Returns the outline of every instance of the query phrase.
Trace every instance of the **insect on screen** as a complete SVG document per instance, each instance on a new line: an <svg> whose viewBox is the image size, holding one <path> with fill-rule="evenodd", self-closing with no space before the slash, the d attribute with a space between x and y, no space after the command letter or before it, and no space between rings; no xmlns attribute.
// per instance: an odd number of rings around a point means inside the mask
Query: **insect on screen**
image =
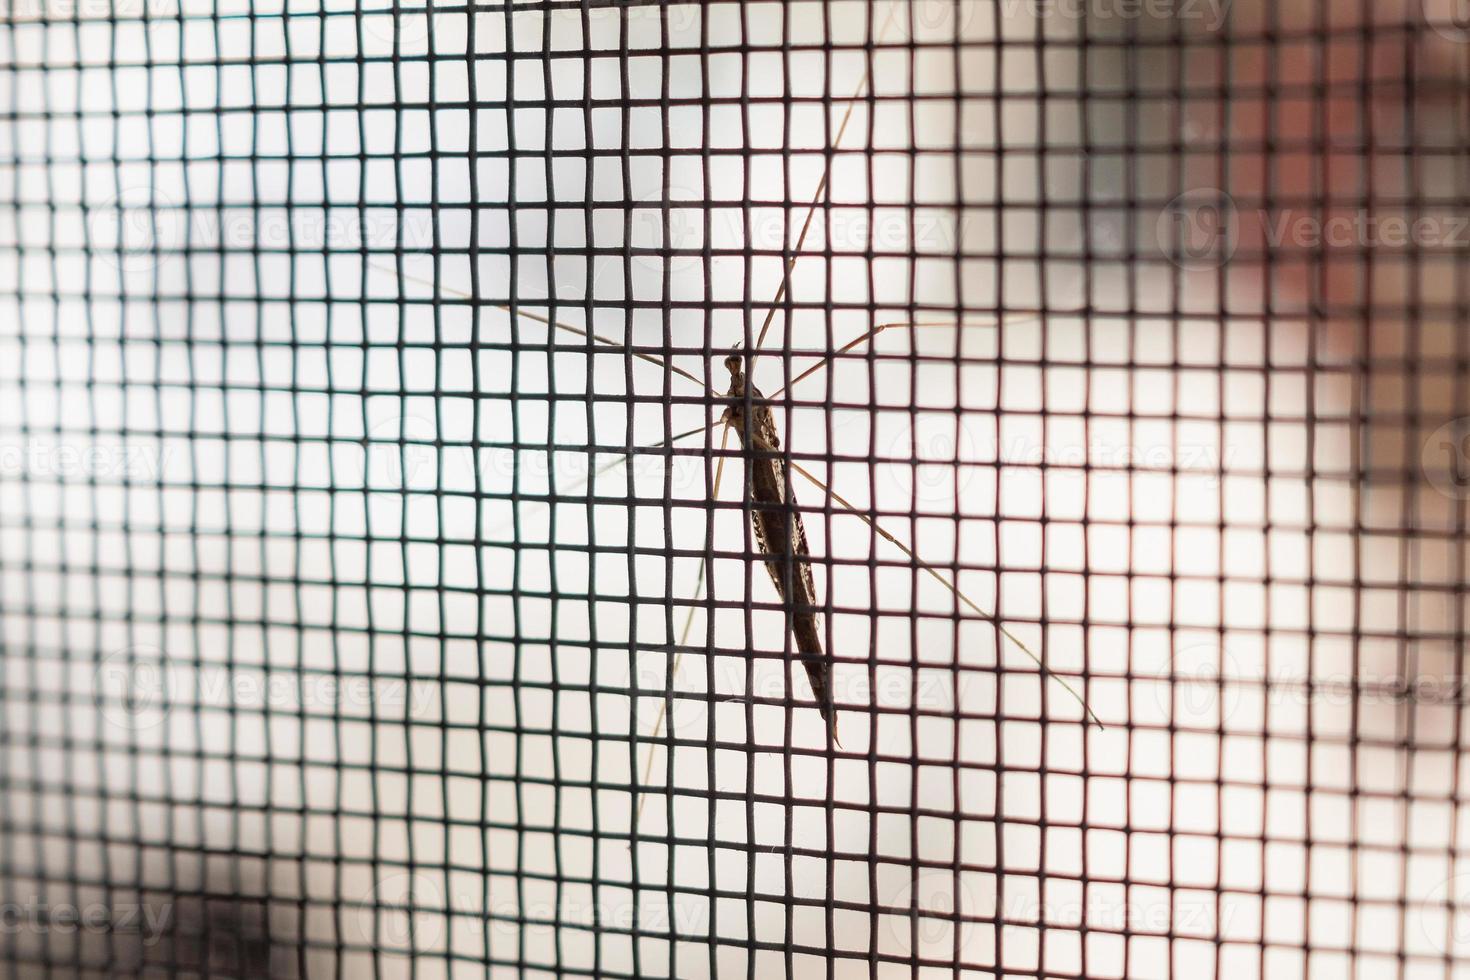
<svg viewBox="0 0 1470 980"><path fill-rule="evenodd" d="M1470 353L1466 289L1470 32L1452 0L754 0L738 3L9 0L0 34L0 978L111 976L1455 977L1470 971L1470 880L1459 840Z"/></svg>

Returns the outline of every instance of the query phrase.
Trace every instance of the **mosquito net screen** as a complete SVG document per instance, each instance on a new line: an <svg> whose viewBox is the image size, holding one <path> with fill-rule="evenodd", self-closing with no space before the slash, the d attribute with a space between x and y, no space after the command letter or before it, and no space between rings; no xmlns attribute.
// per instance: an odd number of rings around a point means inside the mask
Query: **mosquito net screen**
<svg viewBox="0 0 1470 980"><path fill-rule="evenodd" d="M1451 0L850 0L730 3L9 0L0 19L0 976L471 977L1449 977L1470 970L1470 883L1460 847L1467 500L1470 495L1466 19Z"/></svg>

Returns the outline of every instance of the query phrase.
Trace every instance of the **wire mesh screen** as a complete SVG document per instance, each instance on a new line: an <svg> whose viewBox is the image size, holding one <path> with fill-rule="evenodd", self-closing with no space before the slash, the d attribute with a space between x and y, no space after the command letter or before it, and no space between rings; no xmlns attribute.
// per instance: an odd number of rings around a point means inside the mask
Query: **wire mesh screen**
<svg viewBox="0 0 1470 980"><path fill-rule="evenodd" d="M1470 342L1466 336L1467 22L1452 0L851 0L690 4L9 0L0 36L0 976L1454 977L1470 971L1461 751Z"/></svg>

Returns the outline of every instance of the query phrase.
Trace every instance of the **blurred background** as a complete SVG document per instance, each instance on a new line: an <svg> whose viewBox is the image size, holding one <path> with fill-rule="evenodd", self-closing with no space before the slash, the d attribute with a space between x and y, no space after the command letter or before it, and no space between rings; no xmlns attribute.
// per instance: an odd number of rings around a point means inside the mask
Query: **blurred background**
<svg viewBox="0 0 1470 980"><path fill-rule="evenodd" d="M616 976L1451 977L1470 972L1470 878L1460 856L1466 499L1470 494L1466 61L1470 23L1450 0L949 0L715 3L197 4L176 0L11 0L0 37L0 976ZM749 534L738 444L715 425L667 450L660 443L719 418L724 354L769 324L753 383L779 398L783 445L838 497L792 474L811 544L843 740L830 752L802 669L792 670L785 617ZM925 568L1003 622L1049 674ZM858 508L919 555L921 566L852 511Z"/></svg>

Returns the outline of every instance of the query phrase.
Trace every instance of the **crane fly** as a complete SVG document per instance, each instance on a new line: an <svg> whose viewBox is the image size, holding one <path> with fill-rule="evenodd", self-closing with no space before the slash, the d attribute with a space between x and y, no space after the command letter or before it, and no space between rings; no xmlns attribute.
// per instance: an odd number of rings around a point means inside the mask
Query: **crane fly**
<svg viewBox="0 0 1470 980"><path fill-rule="evenodd" d="M793 472L823 492L841 511L862 520L875 534L899 549L920 569L943 585L962 605L990 624L1082 705L1086 721L1102 726L1081 695L1066 679L1052 672L1032 650L993 615L963 592L958 585L875 519L803 467L783 449L773 407L793 386L832 364L834 358L869 343L886 330L942 327L957 330L973 325L998 325L1002 319L888 322L876 325L838 349L819 351L822 359L767 397L749 380L775 316L784 299L818 207L826 193L830 175L830 158L808 208L799 236L755 342L748 351L734 350L724 359L731 386L723 394L669 359L631 348L622 342L517 306L489 304L505 313L579 336L593 346L622 351L699 386L722 412L718 418L642 449L665 449L720 425L723 435L710 498L718 499L731 430L740 438L752 535L786 613L788 632L793 636L830 743L837 743L837 711L833 688L833 660L821 641L818 600L805 527L790 481ZM660 737L696 609L691 603L669 671L669 687L648 737L651 743ZM869 68L849 101L830 148L837 148L871 75ZM394 269L385 269L397 277L475 301L478 297ZM579 483L580 488L633 458L633 453L623 453ZM707 559L701 559L692 602L698 602L707 581ZM654 748L650 743L639 786L650 784ZM640 794L633 826L636 833L647 794ZM1010 323L1039 319L1026 316L1006 319ZM877 40L892 23L892 13Z"/></svg>
<svg viewBox="0 0 1470 980"><path fill-rule="evenodd" d="M790 484L793 472L825 494L839 511L859 519L941 585L976 616L989 623L1082 706L1087 722L1103 726L1080 693L1063 677L1053 672L1021 639L894 533L800 464L783 449L773 408L791 388L829 366L834 358L869 343L890 329L961 328L997 324L997 318L962 321L898 321L879 324L836 350L817 351L823 359L768 396L747 379L761 349L759 339L749 352L733 351L723 361L732 381L725 393L713 389L692 372L654 354L633 350L619 341L532 311L501 304L486 304L546 327L577 335L597 347L621 350L702 388L712 405L723 406L720 417L639 450L665 449L719 426L724 430L710 497L719 498L731 430L737 432L742 443L753 535L787 615L788 623L831 742L837 741L837 705L833 698L833 662L822 643L818 617L821 604L817 597L804 524ZM668 675L672 686L688 644L696 607L690 605ZM638 452L622 453L567 490L572 494L632 459ZM472 300L475 296L399 270L384 268L400 278ZM659 738L672 696L672 688L660 705L649 739ZM707 560L701 559L692 601L698 602L707 580ZM649 784L653 759L650 747L640 785ZM1037 319L1030 315L1005 319L1009 324ZM759 337L764 337L776 307L774 303ZM639 815L648 796L640 794Z"/></svg>

